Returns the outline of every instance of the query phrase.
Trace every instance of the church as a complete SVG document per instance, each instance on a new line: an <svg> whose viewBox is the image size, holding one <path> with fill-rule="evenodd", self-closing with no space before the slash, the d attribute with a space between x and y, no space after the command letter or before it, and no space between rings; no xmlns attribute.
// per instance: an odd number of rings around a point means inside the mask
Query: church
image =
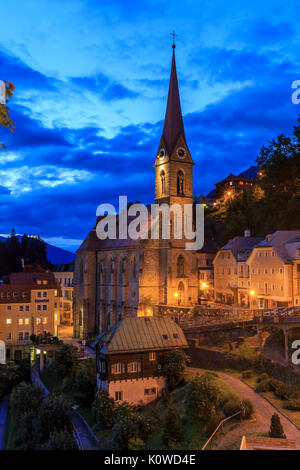
<svg viewBox="0 0 300 470"><path fill-rule="evenodd" d="M185 250L186 238L179 239L174 236L174 215L171 211L170 226L171 237L167 240L160 237L156 239L112 239L100 240L97 236L95 227L90 231L77 252L74 276L74 334L75 338L91 337L107 330L123 318L142 316L155 316L170 313L186 311L198 303L199 290L197 256L197 251ZM166 111L163 130L154 162L155 177L154 188L154 202L159 205L166 204L170 206L177 203L183 210L184 204L193 204L193 161L186 140L181 107L175 59L175 44L173 44L172 62Z"/></svg>

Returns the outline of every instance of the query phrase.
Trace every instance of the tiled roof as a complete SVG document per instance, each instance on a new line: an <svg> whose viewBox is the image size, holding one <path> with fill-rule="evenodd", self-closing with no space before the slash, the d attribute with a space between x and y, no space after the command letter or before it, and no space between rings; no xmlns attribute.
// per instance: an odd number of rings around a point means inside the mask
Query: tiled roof
<svg viewBox="0 0 300 470"><path fill-rule="evenodd" d="M220 249L221 251L226 250L231 250L237 260L238 255L242 253L246 254L246 258L249 258L248 257L255 246L259 244L263 239L262 237L244 237L238 236L229 241L229 242ZM248 255L247 256L247 251L249 251Z"/></svg>
<svg viewBox="0 0 300 470"><path fill-rule="evenodd" d="M109 332L99 336L97 341L100 345L102 354L110 354L134 352L139 351L164 350L172 348L187 348L188 346L186 339L182 330L173 320L167 317L129 317L123 319L114 326Z"/></svg>
<svg viewBox="0 0 300 470"><path fill-rule="evenodd" d="M11 286L18 285L27 285L32 287L48 289L57 289L57 282L53 273L48 271L49 272L26 272L14 273L10 274L9 279L9 283ZM47 281L47 284L38 284L37 282L38 280Z"/></svg>

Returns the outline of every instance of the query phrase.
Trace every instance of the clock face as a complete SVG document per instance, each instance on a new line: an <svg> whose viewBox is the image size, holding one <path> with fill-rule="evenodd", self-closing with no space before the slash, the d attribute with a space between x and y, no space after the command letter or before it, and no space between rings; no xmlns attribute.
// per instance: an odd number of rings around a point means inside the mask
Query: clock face
<svg viewBox="0 0 300 470"><path fill-rule="evenodd" d="M161 148L159 151L159 155L160 159L163 159L165 157L166 153L164 148Z"/></svg>
<svg viewBox="0 0 300 470"><path fill-rule="evenodd" d="M182 147L180 147L177 151L177 155L180 159L184 159L186 155L186 152L184 148Z"/></svg>

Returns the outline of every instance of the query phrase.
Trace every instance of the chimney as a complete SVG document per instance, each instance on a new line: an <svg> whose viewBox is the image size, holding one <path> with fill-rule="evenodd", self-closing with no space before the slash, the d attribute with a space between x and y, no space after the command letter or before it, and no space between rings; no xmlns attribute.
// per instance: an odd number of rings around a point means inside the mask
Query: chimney
<svg viewBox="0 0 300 470"><path fill-rule="evenodd" d="M246 238L247 237L251 237L251 230L249 229L245 229L244 232L244 237Z"/></svg>

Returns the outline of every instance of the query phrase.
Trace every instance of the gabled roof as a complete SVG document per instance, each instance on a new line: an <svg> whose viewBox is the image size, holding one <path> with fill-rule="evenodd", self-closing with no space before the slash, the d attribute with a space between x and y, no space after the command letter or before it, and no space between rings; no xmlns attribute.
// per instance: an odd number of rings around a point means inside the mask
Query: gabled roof
<svg viewBox="0 0 300 470"><path fill-rule="evenodd" d="M236 259L238 259L239 255L243 255L243 260L248 258L250 255L254 247L260 243L263 239L262 237L245 237L237 236L231 240L225 245L221 248L220 247L220 251L229 250L231 250Z"/></svg>
<svg viewBox="0 0 300 470"><path fill-rule="evenodd" d="M295 253L296 244L300 243L300 231L296 230L284 231L280 230L268 235L258 244L256 248L263 248L272 247L285 264L286 263L293 258L293 252Z"/></svg>
<svg viewBox="0 0 300 470"><path fill-rule="evenodd" d="M182 137L186 145L186 141L184 128L181 108L179 91L175 59L175 47L173 47L173 52L168 97L167 105L164 124L163 133L163 138L166 145L169 156L171 155L180 137Z"/></svg>
<svg viewBox="0 0 300 470"><path fill-rule="evenodd" d="M147 351L164 350L175 348L189 348L182 329L171 319L167 317L129 317L123 319L115 325L106 333L98 336L96 343L100 344L101 353L106 354L111 354L137 352Z"/></svg>

